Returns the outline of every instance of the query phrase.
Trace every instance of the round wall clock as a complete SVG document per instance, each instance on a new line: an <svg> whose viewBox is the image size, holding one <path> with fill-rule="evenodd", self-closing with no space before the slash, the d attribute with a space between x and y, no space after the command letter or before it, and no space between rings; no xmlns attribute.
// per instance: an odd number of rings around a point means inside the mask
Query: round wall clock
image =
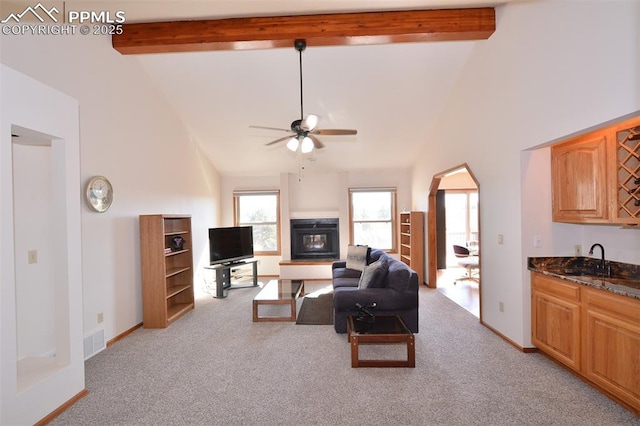
<svg viewBox="0 0 640 426"><path fill-rule="evenodd" d="M94 210L101 213L107 211L111 205L113 200L113 189L108 179L103 176L95 176L89 180L86 189L86 199L89 206Z"/></svg>

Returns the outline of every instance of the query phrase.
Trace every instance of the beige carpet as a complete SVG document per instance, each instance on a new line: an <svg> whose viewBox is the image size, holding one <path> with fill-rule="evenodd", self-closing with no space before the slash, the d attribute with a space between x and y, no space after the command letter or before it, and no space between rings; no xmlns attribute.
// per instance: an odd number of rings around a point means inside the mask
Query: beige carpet
<svg viewBox="0 0 640 426"><path fill-rule="evenodd" d="M568 425L585 426L640 425L640 418L618 405L542 355L522 353L480 324L477 318L448 299L436 290L420 287L420 333L416 334L416 368L351 368L349 344L344 334L337 334L331 326L299 326L291 322L252 322L252 300L260 288L233 290L226 299L208 298L197 300L196 308L166 329L139 329L85 362L88 394L53 421L51 425L76 426L180 426L363 425L453 425L457 426ZM309 294L326 285L310 282L305 287ZM387 351L395 347L386 345L372 350Z"/></svg>

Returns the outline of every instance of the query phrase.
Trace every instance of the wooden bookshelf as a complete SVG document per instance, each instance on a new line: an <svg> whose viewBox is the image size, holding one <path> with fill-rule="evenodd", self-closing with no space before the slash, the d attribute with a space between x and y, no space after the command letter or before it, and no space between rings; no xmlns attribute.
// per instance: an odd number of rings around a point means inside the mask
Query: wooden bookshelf
<svg viewBox="0 0 640 426"><path fill-rule="evenodd" d="M143 309L143 327L148 328L164 328L194 308L193 267L191 217L187 215L142 215L139 217L140 229ZM184 238L184 244L181 249L171 248L171 240L178 236Z"/></svg>
<svg viewBox="0 0 640 426"><path fill-rule="evenodd" d="M420 284L424 284L424 242L425 238L424 231L424 212L416 211L412 212L400 212L400 259L418 274Z"/></svg>

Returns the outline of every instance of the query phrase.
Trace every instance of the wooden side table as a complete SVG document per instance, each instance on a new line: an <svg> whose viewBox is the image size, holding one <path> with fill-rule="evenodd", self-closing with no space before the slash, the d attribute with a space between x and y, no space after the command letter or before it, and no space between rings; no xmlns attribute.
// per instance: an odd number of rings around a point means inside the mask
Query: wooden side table
<svg viewBox="0 0 640 426"><path fill-rule="evenodd" d="M408 328L400 316L395 315L393 316L375 316L375 323L370 325L358 322L355 316L348 316L347 321L347 335L351 348L351 362L352 368L365 367L402 367L415 368L415 343L414 336ZM407 352L407 360L393 360L371 359L363 360L359 358L359 346L368 344L406 344Z"/></svg>

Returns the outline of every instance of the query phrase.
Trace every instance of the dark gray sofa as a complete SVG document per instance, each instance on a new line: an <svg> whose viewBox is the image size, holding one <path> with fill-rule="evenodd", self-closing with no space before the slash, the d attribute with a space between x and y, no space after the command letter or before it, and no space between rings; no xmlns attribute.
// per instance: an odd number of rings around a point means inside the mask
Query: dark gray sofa
<svg viewBox="0 0 640 426"><path fill-rule="evenodd" d="M419 286L417 273L411 269L404 263L390 256L382 250L372 249L367 261L368 265L382 258L386 269L386 274L377 282L375 287L364 288L360 289L358 286L362 272L352 269L346 268L346 261L335 261L332 265L332 270L334 321L334 328L337 333L347 333L347 315L357 315L358 311L356 303L364 306L376 303L377 307L371 311L376 315L400 315L410 330L414 333L418 333L418 294Z"/></svg>

